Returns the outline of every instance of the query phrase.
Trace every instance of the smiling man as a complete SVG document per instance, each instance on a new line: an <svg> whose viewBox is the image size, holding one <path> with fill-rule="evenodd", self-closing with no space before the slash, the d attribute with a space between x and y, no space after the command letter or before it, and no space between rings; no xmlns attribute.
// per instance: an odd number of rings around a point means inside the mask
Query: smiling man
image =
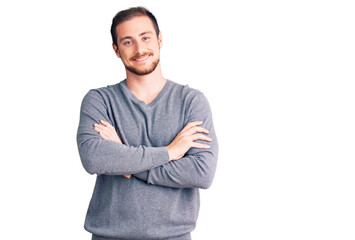
<svg viewBox="0 0 355 240"><path fill-rule="evenodd" d="M199 209L199 188L210 188L216 167L218 147L211 112L207 99L200 91L176 83L163 77L160 62L160 49L162 45L162 36L155 18L146 8L138 7L128 9L117 13L112 22L111 31L114 51L124 64L126 73L126 79L114 85L97 89L90 90L83 99L77 136L78 149L83 166L88 173L97 175L95 187L85 221L85 229L92 233L92 239L103 240L136 239L136 240L151 239L184 240L191 239L191 231L195 228Z"/></svg>

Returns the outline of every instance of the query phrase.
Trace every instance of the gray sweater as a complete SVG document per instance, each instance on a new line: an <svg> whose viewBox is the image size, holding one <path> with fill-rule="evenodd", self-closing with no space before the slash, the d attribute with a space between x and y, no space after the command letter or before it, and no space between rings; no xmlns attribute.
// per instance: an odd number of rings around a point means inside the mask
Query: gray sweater
<svg viewBox="0 0 355 240"><path fill-rule="evenodd" d="M146 104L135 97L124 80L118 84L89 91L83 99L77 136L78 149L83 166L88 173L97 175L95 187L88 209L84 226L86 230L92 233L95 239L189 239L190 233L195 227L199 209L199 188L205 189L211 186L216 167L218 146L213 124L211 112L207 99L200 91L181 85L169 80L159 94L150 104ZM193 121L203 121L202 127L208 129L212 142L197 141L210 145L211 149L203 149L191 148L182 159L170 162L167 150L165 146L169 145L186 124ZM101 120L105 120L114 126L123 144L114 141L102 139L94 129L93 125ZM130 179L122 177L126 174L133 174Z"/></svg>

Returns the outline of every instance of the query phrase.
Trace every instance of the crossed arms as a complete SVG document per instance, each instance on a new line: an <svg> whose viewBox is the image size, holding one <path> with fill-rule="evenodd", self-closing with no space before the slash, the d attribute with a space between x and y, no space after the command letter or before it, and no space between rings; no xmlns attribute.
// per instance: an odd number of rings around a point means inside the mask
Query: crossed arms
<svg viewBox="0 0 355 240"><path fill-rule="evenodd" d="M168 146L154 147L148 147L144 146L134 147L123 144L112 124L107 113L107 107L100 93L92 89L84 98L82 105L77 138L79 153L85 170L91 174L123 175L129 177L132 175L145 181L150 184L180 188L207 188L211 185L216 166L217 154L218 149L212 122L211 114L208 103L204 96L201 94L193 101L190 113L188 117L188 123Z"/></svg>
<svg viewBox="0 0 355 240"><path fill-rule="evenodd" d="M205 144L194 142L195 140L199 140L212 141L212 139L205 135L199 134L196 132L202 132L208 134L209 132L207 129L197 126L202 124L203 122L199 121L195 121L187 124L175 138L166 148L168 152L169 157L169 161L175 161L183 157L188 150L193 147L195 148L208 149L211 147ZM116 131L114 127L104 120L100 120L100 124L94 124L94 128L100 135L103 139L115 141L122 145L122 142L118 136ZM132 175L122 175L129 179Z"/></svg>

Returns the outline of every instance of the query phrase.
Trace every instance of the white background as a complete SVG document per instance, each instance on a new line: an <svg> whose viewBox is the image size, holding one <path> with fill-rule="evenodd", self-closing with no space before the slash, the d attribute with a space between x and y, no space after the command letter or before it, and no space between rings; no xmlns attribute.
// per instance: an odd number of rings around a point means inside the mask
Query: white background
<svg viewBox="0 0 355 240"><path fill-rule="evenodd" d="M81 100L89 89L116 83L126 77L123 66L111 48L110 24L117 11L137 5L144 5L156 15L163 35L162 66L164 76L181 84L187 84L204 92L210 103L220 146L219 162L214 182L210 189L201 191L201 208L198 223L193 235L194 240L230 239L234 240L285 239L355 239L355 157L354 151L355 137L354 88L355 72L355 10L353 1L274 1L86 1L4 1L0 2L1 120L1 152L0 197L1 239L90 239L90 234L83 229L84 219L94 185L95 176L87 174L81 164L75 143Z"/></svg>

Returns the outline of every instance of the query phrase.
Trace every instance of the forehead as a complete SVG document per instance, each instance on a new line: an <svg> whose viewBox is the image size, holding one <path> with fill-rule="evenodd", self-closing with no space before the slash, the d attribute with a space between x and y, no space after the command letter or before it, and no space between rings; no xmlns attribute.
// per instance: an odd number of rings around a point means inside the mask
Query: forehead
<svg viewBox="0 0 355 240"><path fill-rule="evenodd" d="M151 31L151 32L155 32L153 24L149 17L145 16L138 16L126 21L125 21L121 23L116 26L116 30L118 39L123 37L140 35L139 34L141 33Z"/></svg>

